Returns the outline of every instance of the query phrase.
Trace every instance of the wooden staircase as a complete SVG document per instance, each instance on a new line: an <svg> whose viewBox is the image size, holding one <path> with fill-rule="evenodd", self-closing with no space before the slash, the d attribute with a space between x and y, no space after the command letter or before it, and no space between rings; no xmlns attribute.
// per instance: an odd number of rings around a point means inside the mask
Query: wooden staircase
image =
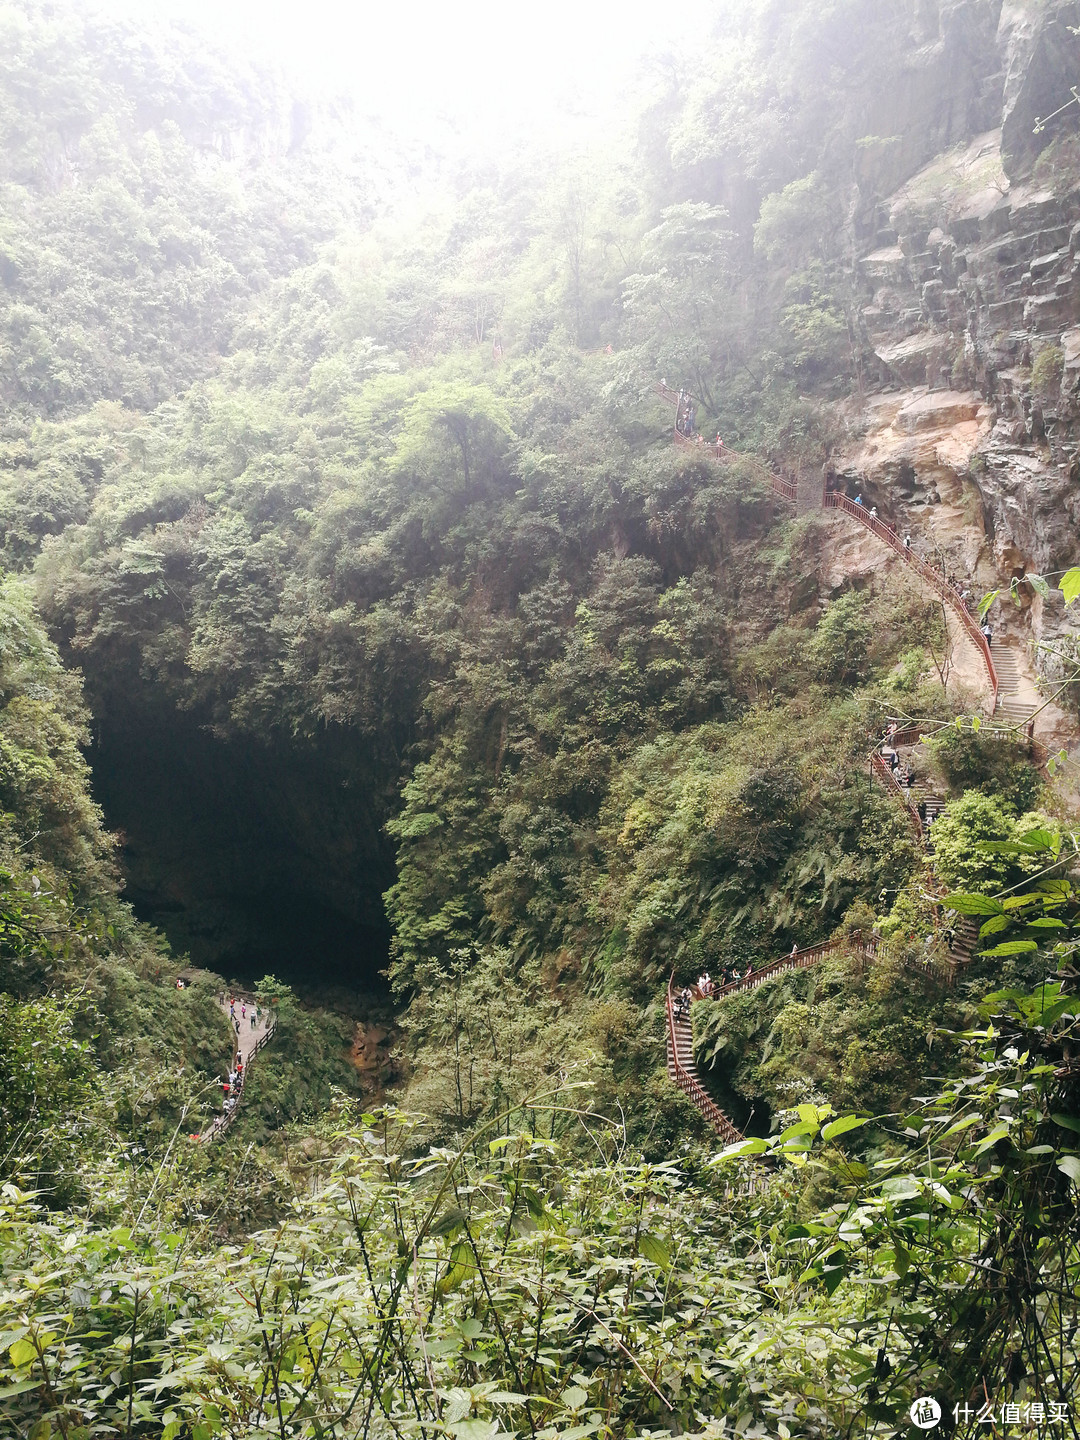
<svg viewBox="0 0 1080 1440"><path fill-rule="evenodd" d="M992 696L991 711L996 707L999 683L991 648L956 588L937 570L916 554L914 550L904 544L900 536L890 525L845 494L835 491L826 491L823 496L823 507L838 509L867 528L886 544L942 598L979 652L985 666Z"/></svg>
<svg viewBox="0 0 1080 1440"><path fill-rule="evenodd" d="M689 1009L683 1014L677 1007L672 978L668 985L666 1001L667 1013L667 1068L669 1077L688 1097L726 1144L735 1144L746 1138L707 1093L700 1082L694 1061L692 1022ZM877 937L853 936L834 939L817 946L794 952L754 972L748 977L717 988L705 995L697 985L689 987L691 1003L705 998L719 999L734 993L753 989L783 974L819 963L822 958L841 950L853 950L867 958L873 958L878 948Z"/></svg>
<svg viewBox="0 0 1080 1440"><path fill-rule="evenodd" d="M693 1056L692 1022L688 1010L685 1016L677 1016L671 982L669 981L667 996L667 1065L669 1077L688 1097L726 1144L738 1143L744 1138L743 1134L704 1090L698 1078Z"/></svg>
<svg viewBox="0 0 1080 1440"><path fill-rule="evenodd" d="M999 726L1027 726L1036 706L1020 699L1021 666L1018 648L1000 641L988 644L977 622L957 590L944 575L917 555L886 522L843 493L824 489L819 493L822 508L839 509L871 531L940 595L979 652L984 663L991 692L992 713ZM720 463L731 463L737 460L748 466L784 500L800 505L800 487L796 480L767 466L756 458L704 439L700 434L687 435L674 428L674 443ZM664 402L679 407L681 394L665 384L656 384L652 389Z"/></svg>
<svg viewBox="0 0 1080 1440"><path fill-rule="evenodd" d="M880 944L875 936L853 935L833 939L814 947L797 950L725 986L712 988L706 996L697 984L688 988L690 1003L684 1010L676 1002L673 977L669 981L666 999L668 1076L696 1106L726 1145L736 1144L746 1137L704 1090L697 1073L693 1054L692 1003L704 999L720 999L738 992L754 989L786 973L815 965L828 955L841 950L854 950L868 960L875 959ZM932 822L947 802L926 774L914 778L910 793L899 783L876 746L870 757L871 774L902 802L921 843L932 842ZM970 962L978 943L978 923L968 917L956 916L948 951L948 984ZM920 739L918 730L890 736L897 751L913 749ZM923 801L928 824L924 827L916 807Z"/></svg>
<svg viewBox="0 0 1080 1440"><path fill-rule="evenodd" d="M978 944L979 923L971 918L958 915L953 926L954 939L949 949L950 966L955 974L959 974L970 963Z"/></svg>
<svg viewBox="0 0 1080 1440"><path fill-rule="evenodd" d="M235 1034L234 1043L243 1060L243 1073L234 1092L237 1102L232 1108L217 1115L203 1133L195 1138L204 1143L212 1143L220 1139L230 1127L237 1117L251 1065L255 1057L272 1039L276 1028L276 1019L264 1011L260 1023L253 1031L243 1024ZM222 995L217 1002L229 1020L230 1030L235 1029L228 999ZM237 1000L255 998L236 996Z"/></svg>
<svg viewBox="0 0 1080 1440"><path fill-rule="evenodd" d="M941 596L983 658L992 697L992 713L999 726L1024 727L1029 725L1035 706L1019 697L1022 672L1018 647L1001 641L987 643L978 623L954 585L940 572L917 555L888 523L842 492L823 489L820 493L821 507L841 510L876 535ZM781 497L799 505L800 489L797 481L768 467L755 457L732 451L726 446L705 442L701 435L686 436L677 427L673 433L676 445L693 450L721 463L739 461L752 467ZM678 407L681 393L664 384L656 384L653 389L664 401Z"/></svg>

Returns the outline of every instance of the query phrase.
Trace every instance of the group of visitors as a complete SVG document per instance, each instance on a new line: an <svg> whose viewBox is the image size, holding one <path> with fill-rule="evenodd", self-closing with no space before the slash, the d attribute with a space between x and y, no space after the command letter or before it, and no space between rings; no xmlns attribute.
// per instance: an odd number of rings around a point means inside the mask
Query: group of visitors
<svg viewBox="0 0 1080 1440"><path fill-rule="evenodd" d="M754 970L752 962L748 962L744 970L733 964L722 965L719 980L715 983L707 973L700 978L698 984L701 989L703 984L708 987L703 993L709 994L733 984L746 982L752 977Z"/></svg>
<svg viewBox="0 0 1080 1440"><path fill-rule="evenodd" d="M241 998L239 1002L236 998L230 995L228 1001L230 1018L238 1036L244 1023L250 1022L250 1030L257 1029L259 1021L259 1012L257 1003L253 1001L249 1003L246 999ZM239 1003L239 1017L236 1011Z"/></svg>
<svg viewBox="0 0 1080 1440"><path fill-rule="evenodd" d="M696 408L691 394L683 386L678 393L676 415L676 431L687 439L696 439L697 443L704 447L706 443L703 435L699 432L695 434L696 416ZM717 431L715 441L709 443L709 448L713 450L718 458L723 458L724 446L721 432ZM665 379L661 384L666 389L667 383Z"/></svg>
<svg viewBox="0 0 1080 1440"><path fill-rule="evenodd" d="M244 1060L242 1054L238 1052L226 1079L222 1082L223 1096L223 1118L229 1116L236 1107L243 1087L245 1072Z"/></svg>
<svg viewBox="0 0 1080 1440"><path fill-rule="evenodd" d="M222 998L223 1003L227 1000L230 1018L238 1041L242 1030L246 1025L253 1031L258 1028L260 1013L257 1003L242 997L237 998L231 994ZM245 1071L243 1054L239 1048L226 1080L222 1082L224 1099L222 1117L228 1117L236 1107L243 1087Z"/></svg>
<svg viewBox="0 0 1080 1440"><path fill-rule="evenodd" d="M897 783L905 793L906 802L911 805L911 794L915 781L915 774L910 766L904 764L894 743L898 731L896 723L890 723L879 748L879 754L882 760L886 764ZM925 798L917 802L916 811L925 834L928 836L937 812L928 809Z"/></svg>
<svg viewBox="0 0 1080 1440"><path fill-rule="evenodd" d="M907 792L907 797L910 802L910 794L914 781L914 773L910 766L904 764L895 743L899 731L896 722L889 722L879 748L880 756L901 788Z"/></svg>
<svg viewBox="0 0 1080 1440"><path fill-rule="evenodd" d="M954 593L961 606L970 614L973 600L973 596L967 582L962 581L954 576L943 572L941 576L945 583ZM906 533L902 542L903 549L909 553L913 551L913 540L911 534ZM893 538L899 540L899 533L888 521L879 522ZM868 512L869 518L875 521L880 520L876 506L871 506ZM865 510L862 494L858 492L854 497L854 504ZM980 627L989 644L992 638L988 624Z"/></svg>
<svg viewBox="0 0 1080 1440"><path fill-rule="evenodd" d="M904 789L910 790L912 782L912 774L910 768L904 765L897 751L888 739L881 745L879 754L893 776Z"/></svg>
<svg viewBox="0 0 1080 1440"><path fill-rule="evenodd" d="M699 998L708 999L730 986L748 982L754 974L753 962L748 962L744 970L736 965L724 965L721 969L719 977L715 979L707 972L702 973L697 980L696 987L683 987L677 994L674 1001L674 1011L676 1020L688 1017L695 989Z"/></svg>
<svg viewBox="0 0 1080 1440"><path fill-rule="evenodd" d="M696 411L692 396L684 388L680 388L678 396L676 416L676 429L687 438L691 438L694 434Z"/></svg>

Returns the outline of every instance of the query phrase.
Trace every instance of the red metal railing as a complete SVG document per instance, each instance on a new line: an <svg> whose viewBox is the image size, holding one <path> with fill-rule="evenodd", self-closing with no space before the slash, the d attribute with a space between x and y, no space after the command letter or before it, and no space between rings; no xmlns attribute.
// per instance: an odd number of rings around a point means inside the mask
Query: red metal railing
<svg viewBox="0 0 1080 1440"><path fill-rule="evenodd" d="M910 798L898 781L890 766L886 765L880 753L876 750L871 753L870 761L873 774L889 791L904 804L910 822L920 842L925 841L925 830L917 810L910 803Z"/></svg>
<svg viewBox="0 0 1080 1440"><path fill-rule="evenodd" d="M890 733L886 733L885 742L895 747L916 745L920 743L925 733L924 727L918 726L910 726L894 730Z"/></svg>
<svg viewBox="0 0 1080 1440"><path fill-rule="evenodd" d="M898 533L877 516L872 516L868 510L841 492L826 490L823 496L824 507L841 509L864 525L893 549L932 586L936 589L958 618L982 656L987 672L996 709L999 684L989 645L974 619L952 585L936 570L904 545Z"/></svg>
<svg viewBox="0 0 1080 1440"><path fill-rule="evenodd" d="M762 480L771 485L774 491L789 501L796 502L798 497L797 483L773 471L754 457L733 450L718 442L705 442L700 433L695 437L686 435L676 428L673 433L676 446L692 447L695 451L721 463L727 463L738 459L753 468ZM656 383L653 387L654 393L667 402L678 407L685 393L678 391L663 383Z"/></svg>
<svg viewBox="0 0 1080 1440"><path fill-rule="evenodd" d="M739 1143L745 1137L702 1087L692 1063L688 1064L680 1056L672 978L669 982L666 1000L668 1068L672 1080L681 1089L727 1144ZM697 985L689 987L692 1000L716 999L744 990L750 990L782 974L811 966L829 954L842 950L853 950L867 958L873 958L879 945L875 936L867 939L859 934L831 940L820 945L796 952L757 970L748 979L739 980L713 990L706 996Z"/></svg>
<svg viewBox="0 0 1080 1440"><path fill-rule="evenodd" d="M838 937L814 947L796 951L753 972L748 978L736 980L713 990L705 997L697 986L691 987L695 998L721 998L728 995L754 989L779 975L798 969L808 968L830 954L843 950L853 950L867 958L873 958L877 954L878 942L876 937L865 938L859 934L846 937Z"/></svg>
<svg viewBox="0 0 1080 1440"><path fill-rule="evenodd" d="M798 484L771 470L757 459L742 452L734 451L725 445L714 442L705 442L703 438L688 437L676 429L673 433L675 444L723 464L739 461L753 470L759 479L768 484L783 498L793 503L798 500Z"/></svg>
<svg viewBox="0 0 1080 1440"><path fill-rule="evenodd" d="M753 972L750 976L704 992L698 985L687 987L691 1002L703 999L719 999L745 991L750 991L784 974L813 966L829 955L842 951L853 952L868 960L876 958L880 943L877 936L857 933L837 937L816 946L796 951ZM687 1096L727 1144L736 1144L746 1138L701 1086L692 1059L687 1064L680 1055L672 977L668 984L666 1000L668 1071L673 1081ZM943 968L936 964L931 967L946 984L954 984L957 971L970 953L977 932L969 921L964 921L963 945L954 945L948 965ZM968 952L966 956L959 954L963 948Z"/></svg>

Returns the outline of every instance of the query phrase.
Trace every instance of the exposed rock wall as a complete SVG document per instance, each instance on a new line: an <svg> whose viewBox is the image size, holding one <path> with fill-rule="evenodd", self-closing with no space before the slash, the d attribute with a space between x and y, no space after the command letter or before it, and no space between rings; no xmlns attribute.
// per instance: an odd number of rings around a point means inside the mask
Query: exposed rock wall
<svg viewBox="0 0 1080 1440"><path fill-rule="evenodd" d="M1080 27L1080 3L1076 0L1054 0L1044 5L1032 5L1029 0L1010 0L1001 10L998 39L1005 70L1003 102L1003 159L1009 178L1024 178L1048 141L1064 131L1074 118L1049 122L1049 128L1037 134L1035 125L1069 104L1072 87L1080 82L1080 39L1072 30Z"/></svg>
<svg viewBox="0 0 1080 1440"><path fill-rule="evenodd" d="M844 407L850 441L832 464L853 495L857 489L958 578L987 589L1034 571L1050 574L1080 561L1080 105L1068 103L1080 71L1080 0L1048 0L1041 5L1009 2L996 7L997 27L992 57L969 21L977 6L940 6L934 50L945 53L965 39L969 62L958 80L966 116L987 115L988 98L997 107L997 128L972 135L932 159L885 198L877 198L893 167L884 160L861 177L855 224L858 326L865 360L863 393ZM1060 603L1042 602L1025 586L1023 612L1001 609L998 621L1028 638L1053 638L1065 620ZM933 105L922 129L929 135L956 133ZM1064 105L1066 109L1036 135L1036 123Z"/></svg>
<svg viewBox="0 0 1080 1440"><path fill-rule="evenodd" d="M867 137L875 137L873 144L863 146L862 178L891 191L935 155L972 135L999 123L1004 73L998 35L1001 0L972 5L969 0L911 0L908 42L898 71L870 99L865 123Z"/></svg>

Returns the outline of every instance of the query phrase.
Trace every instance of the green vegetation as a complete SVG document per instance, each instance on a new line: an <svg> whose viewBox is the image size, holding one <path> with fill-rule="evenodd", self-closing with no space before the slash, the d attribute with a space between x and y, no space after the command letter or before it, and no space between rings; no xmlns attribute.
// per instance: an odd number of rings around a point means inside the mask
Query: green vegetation
<svg viewBox="0 0 1080 1440"><path fill-rule="evenodd" d="M1078 1183L1074 970L1080 912L1070 819L1018 743L969 724L941 683L941 608L872 583L836 585L830 520L792 517L759 464L674 447L657 379L693 387L701 431L817 478L838 435L834 400L864 378L849 251L853 177L897 165L898 141L867 134L874 104L909 54L909 7L861 0L727 5L722 41L650 92L592 162L536 152L501 168L425 159L422 213L382 148L338 168L281 82L169 29L152 31L23 0L0 7L0 186L0 1057L0 1431L22 1440L431 1437L898 1436L916 1395L1061 1403L1075 1365ZM249 1072L240 1113L221 1144L195 1143L217 1105L233 1042L218 1000L239 950L228 941L257 910L288 918L297 969L258 983L278 1029ZM752 1138L721 1156L706 1123L664 1073L665 988L835 938L849 939L818 965L693 1010L695 1057L704 1082ZM898 801L870 782L867 751L897 713L917 719L946 801L927 855ZM363 1098L355 1025L332 991L369 988L384 965L393 993L397 1088ZM123 900L123 861L166 926L178 911L223 975L189 962ZM964 916L981 930L972 963L955 976L947 955ZM954 191L948 158L910 193ZM265 836L287 835L292 849L270 871ZM1046 348L1034 368L1047 388L1062 355ZM387 917L388 949L362 941Z"/></svg>

